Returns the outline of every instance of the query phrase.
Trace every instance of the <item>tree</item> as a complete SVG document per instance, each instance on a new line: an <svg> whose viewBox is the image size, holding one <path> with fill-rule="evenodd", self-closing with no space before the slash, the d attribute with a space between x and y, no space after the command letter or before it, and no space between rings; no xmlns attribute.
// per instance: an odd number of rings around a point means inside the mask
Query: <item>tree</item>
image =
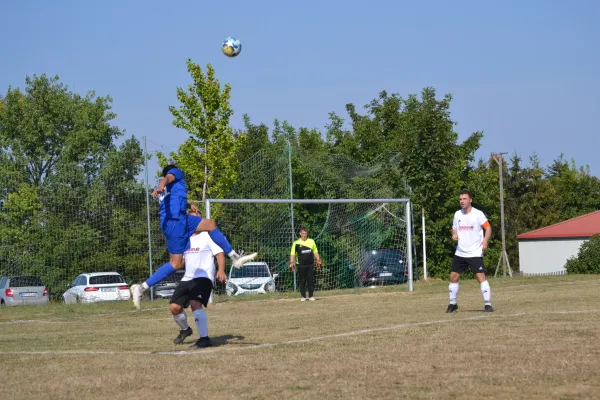
<svg viewBox="0 0 600 400"><path fill-rule="evenodd" d="M560 199L557 199L557 204L560 214L562 220L568 219L600 209L600 180L596 177L591 175L589 168L577 167L575 161L571 160L569 164L562 154L548 168L546 174L548 181L560 195Z"/></svg>
<svg viewBox="0 0 600 400"><path fill-rule="evenodd" d="M133 277L138 277L146 264L146 229L144 187L135 180L143 163L143 155L138 141L133 136L117 147L113 141L124 133L110 122L117 116L111 110L111 97L97 97L92 91L83 96L69 90L57 77L52 78L43 75L26 78L25 90L8 88L6 95L0 97L0 257L3 261L0 268L13 273L34 273L40 275L53 292L59 294L78 273L109 268Z"/></svg>
<svg viewBox="0 0 600 400"><path fill-rule="evenodd" d="M84 96L71 92L59 80L58 75L50 79L44 74L39 77L27 77L25 93L9 87L6 96L0 99L2 105L0 109L0 143L4 149L3 156L25 171L29 182L37 186L41 185L48 176L54 173L58 162L65 161L81 163L87 169L97 171L99 161L104 158L114 139L124 134L109 122L117 116L111 110L112 99L108 96L98 98L92 90Z"/></svg>
<svg viewBox="0 0 600 400"><path fill-rule="evenodd" d="M567 262L565 266L566 269L569 274L600 274L600 234L596 234L591 237L590 240L585 241L581 246L576 257L571 257Z"/></svg>
<svg viewBox="0 0 600 400"><path fill-rule="evenodd" d="M360 115L352 103L345 106L350 118L352 130L343 130L343 120L334 114L330 114L330 123L326 136L334 151L340 151L357 161L364 164L390 153L398 154L393 159L393 166L383 180L395 183L397 197L406 196L405 182L411 187L414 209L420 211L423 206L426 212L428 261L429 271L434 275L447 276L449 255L454 245L449 234L453 214L457 207L457 195L460 189L467 188L475 152L479 147L483 133L475 132L462 143L458 144L458 135L453 129L455 124L450 116L451 94L437 100L434 88L424 88L420 97L410 94L405 100L397 94L389 95L385 90L375 99L365 106L368 114ZM422 227L417 226L417 237Z"/></svg>
<svg viewBox="0 0 600 400"><path fill-rule="evenodd" d="M181 104L179 108L172 106L168 107L174 117L173 125L188 132L190 136L179 148L177 154L171 154L187 177L189 188L190 197L197 197L201 193L201 197L204 201L208 196L215 197L222 197L236 181L238 170L238 160L236 155L244 140L244 134L235 136L229 124L233 111L230 106L230 98L231 86L226 83L222 89L220 83L211 64L207 64L206 74L202 71L201 67L188 59L187 68L192 78L192 83L188 85L186 92L182 87L177 88L177 98ZM163 166L166 162L164 155L159 154L159 159Z"/></svg>

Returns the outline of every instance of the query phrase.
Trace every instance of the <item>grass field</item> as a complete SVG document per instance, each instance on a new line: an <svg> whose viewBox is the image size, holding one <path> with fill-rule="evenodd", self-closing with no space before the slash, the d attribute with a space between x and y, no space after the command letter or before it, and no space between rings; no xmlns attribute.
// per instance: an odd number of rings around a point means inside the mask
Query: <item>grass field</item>
<svg viewBox="0 0 600 400"><path fill-rule="evenodd" d="M170 399L174 398L229 399L483 399L600 399L600 276L490 279L495 313L484 315L482 298L475 280L461 282L458 313L447 315L447 282L415 283L415 292L407 293L405 287L316 294L318 302L301 302L291 295L249 296L242 299L217 298L217 303L209 308L209 330L215 346L204 350L191 350L192 337L181 347L171 343L178 331L164 301L144 304L147 308L136 312L129 303L0 308L0 392L5 399ZM190 324L195 329L192 316L188 313Z"/></svg>

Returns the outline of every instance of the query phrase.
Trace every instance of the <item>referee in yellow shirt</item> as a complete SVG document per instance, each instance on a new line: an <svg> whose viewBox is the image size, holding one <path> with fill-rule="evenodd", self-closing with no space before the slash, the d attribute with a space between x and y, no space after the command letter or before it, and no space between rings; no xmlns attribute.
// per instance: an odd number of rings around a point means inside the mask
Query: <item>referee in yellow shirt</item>
<svg viewBox="0 0 600 400"><path fill-rule="evenodd" d="M316 244L313 239L308 239L308 232L306 228L300 228L299 232L300 238L295 241L292 245L290 255L290 269L294 272L296 258L297 256L297 266L300 283L301 301L306 301L306 289L308 288L308 298L311 302L315 300L313 296L314 288L314 276L315 258L318 270L321 266L321 259Z"/></svg>

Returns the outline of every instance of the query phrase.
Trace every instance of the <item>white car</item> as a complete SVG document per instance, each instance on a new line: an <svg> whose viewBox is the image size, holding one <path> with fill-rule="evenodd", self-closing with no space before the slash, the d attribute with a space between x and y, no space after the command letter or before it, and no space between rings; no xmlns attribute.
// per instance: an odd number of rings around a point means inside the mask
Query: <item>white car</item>
<svg viewBox="0 0 600 400"><path fill-rule="evenodd" d="M85 273L80 275L75 279L66 292L62 295L63 303L67 304L84 303L90 303L107 301L126 300L130 300L131 296L129 287L122 276L116 272L100 272L98 273Z"/></svg>
<svg viewBox="0 0 600 400"><path fill-rule="evenodd" d="M276 292L275 279L279 274L271 274L267 263L263 262L251 262L244 264L241 269L231 268L228 280L226 286L226 292L228 296L235 296L243 294L264 294L270 292Z"/></svg>

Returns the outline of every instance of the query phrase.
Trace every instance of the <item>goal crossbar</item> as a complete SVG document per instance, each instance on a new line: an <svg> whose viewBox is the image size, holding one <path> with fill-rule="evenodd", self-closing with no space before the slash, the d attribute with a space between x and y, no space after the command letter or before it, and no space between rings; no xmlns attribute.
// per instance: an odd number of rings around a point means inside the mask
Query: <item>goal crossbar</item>
<svg viewBox="0 0 600 400"><path fill-rule="evenodd" d="M260 203L273 204L323 204L336 203L340 204L353 203L409 203L411 199L403 198L383 198L381 199L207 199L205 204L215 203L219 203L256 204Z"/></svg>
<svg viewBox="0 0 600 400"><path fill-rule="evenodd" d="M227 204L337 204L360 203L405 203L406 229L407 247L406 251L408 266L408 289L411 293L414 289L413 274L412 233L411 225L411 203L409 198L391 198L369 199L283 199L205 199L205 213L207 218L211 218L210 206L214 203Z"/></svg>

